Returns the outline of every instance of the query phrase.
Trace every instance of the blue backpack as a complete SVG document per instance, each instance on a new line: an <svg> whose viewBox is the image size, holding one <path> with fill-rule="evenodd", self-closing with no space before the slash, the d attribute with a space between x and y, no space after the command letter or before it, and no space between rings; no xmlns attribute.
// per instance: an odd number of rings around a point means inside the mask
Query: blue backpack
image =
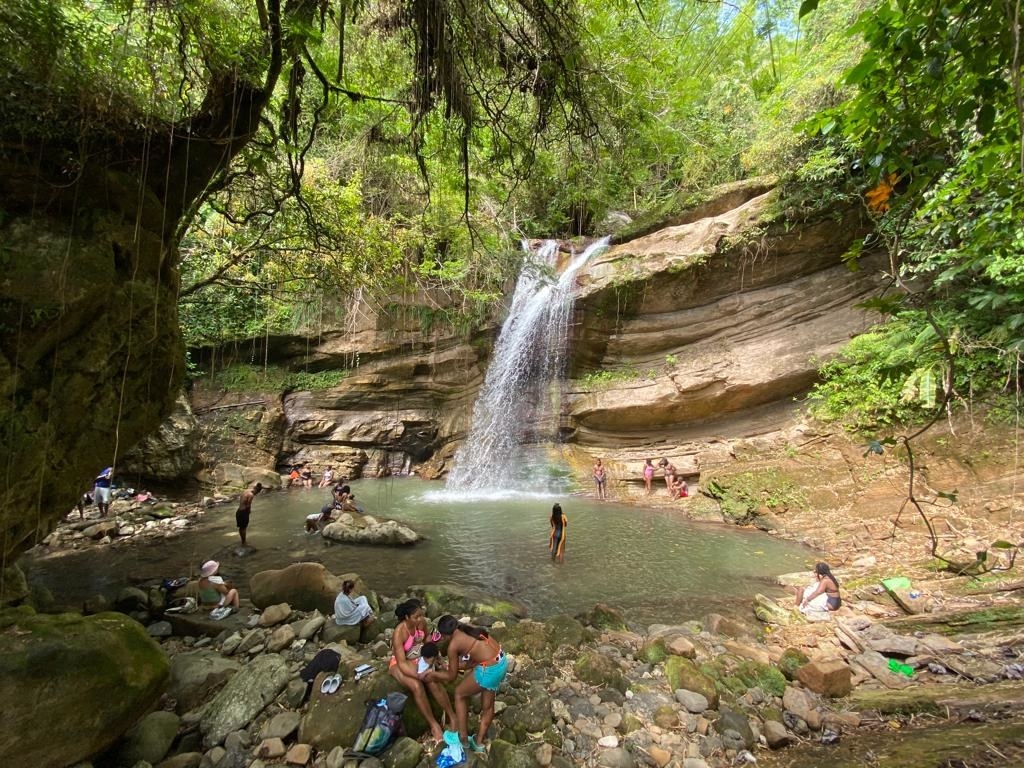
<svg viewBox="0 0 1024 768"><path fill-rule="evenodd" d="M402 715L407 699L405 693L393 692L380 700L368 703L367 710L353 745L353 751L362 755L371 756L380 754L404 731Z"/></svg>

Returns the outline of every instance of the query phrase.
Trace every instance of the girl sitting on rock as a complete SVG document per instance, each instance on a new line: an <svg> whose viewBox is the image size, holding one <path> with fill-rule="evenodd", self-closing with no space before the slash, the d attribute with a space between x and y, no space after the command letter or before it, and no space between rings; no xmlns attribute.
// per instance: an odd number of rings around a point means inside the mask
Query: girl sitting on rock
<svg viewBox="0 0 1024 768"><path fill-rule="evenodd" d="M204 605L217 605L210 617L217 619L222 618L239 609L240 605L238 591L225 582L221 576L216 575L219 568L219 562L211 560L203 564L201 568L201 576L198 583L200 603Z"/></svg>

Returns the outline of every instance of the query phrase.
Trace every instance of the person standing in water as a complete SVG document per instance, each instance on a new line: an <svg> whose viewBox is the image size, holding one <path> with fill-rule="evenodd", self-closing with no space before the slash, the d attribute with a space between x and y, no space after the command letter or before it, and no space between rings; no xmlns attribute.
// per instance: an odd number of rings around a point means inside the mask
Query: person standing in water
<svg viewBox="0 0 1024 768"><path fill-rule="evenodd" d="M567 531L567 519L561 508L560 504L556 503L553 506L550 519L551 530L549 538L549 548L551 552L551 559L555 562L564 562L564 556L565 542Z"/></svg>
<svg viewBox="0 0 1024 768"><path fill-rule="evenodd" d="M643 468L643 478L647 495L651 495L652 491L652 482L654 475L655 469L650 458L645 460L645 464Z"/></svg>
<svg viewBox="0 0 1024 768"><path fill-rule="evenodd" d="M592 474L597 487L597 492L599 500L606 500L606 495L605 489L607 477L605 469L600 458L598 458L595 463Z"/></svg>
<svg viewBox="0 0 1024 768"><path fill-rule="evenodd" d="M250 519L251 512L251 508L254 497L260 493L262 489L262 484L258 481L251 490L246 490L240 495L238 508L236 512L236 525L238 529L242 546L246 546L246 534Z"/></svg>

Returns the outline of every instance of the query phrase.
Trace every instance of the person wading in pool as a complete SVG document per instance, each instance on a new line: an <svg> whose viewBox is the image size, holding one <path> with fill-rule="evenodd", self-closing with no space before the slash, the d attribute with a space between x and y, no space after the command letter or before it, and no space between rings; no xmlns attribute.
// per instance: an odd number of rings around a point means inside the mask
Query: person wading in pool
<svg viewBox="0 0 1024 768"><path fill-rule="evenodd" d="M246 546L246 534L250 519L252 502L255 496L259 494L262 490L262 484L257 481L253 489L244 491L240 496L238 508L236 512L236 525L238 529L242 546Z"/></svg>

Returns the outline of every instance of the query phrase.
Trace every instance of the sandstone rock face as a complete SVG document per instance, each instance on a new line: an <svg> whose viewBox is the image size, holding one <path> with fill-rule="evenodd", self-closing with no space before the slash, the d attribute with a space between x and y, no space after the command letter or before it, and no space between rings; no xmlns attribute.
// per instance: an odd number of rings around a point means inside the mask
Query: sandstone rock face
<svg viewBox="0 0 1024 768"><path fill-rule="evenodd" d="M198 458L199 425L186 396L182 393L176 400L172 411L156 432L146 436L122 460L119 467L120 471L129 475L135 474L144 479L170 481L185 478L191 475Z"/></svg>
<svg viewBox="0 0 1024 768"><path fill-rule="evenodd" d="M159 645L147 636L143 626L121 614L105 613L87 617L69 614L37 615L27 608L9 610L0 615L0 717L5 724L0 739L0 765L48 766L71 765L88 759L109 747L154 706L166 685L168 677L168 659ZM54 727L42 727L40 723L50 723Z"/></svg>
<svg viewBox="0 0 1024 768"><path fill-rule="evenodd" d="M805 391L814 380L819 361L830 356L854 333L865 329L875 317L853 306L877 288L877 279L869 268L852 275L840 257L863 226L855 213L802 226L798 236L760 223L775 200L770 191L724 213L666 229L610 249L594 258L580 276L579 317L573 371L578 376L605 369L636 374L589 392L581 388L571 395L570 416L579 444L603 447L621 443L624 436L654 444L669 434L682 443L690 433L724 432L740 412L747 421L752 411Z"/></svg>
<svg viewBox="0 0 1024 768"><path fill-rule="evenodd" d="M561 431L581 452L601 451L616 473L649 455L651 445L663 446L683 475L700 475L700 461L728 460L729 441L773 431L793 416L792 396L804 393L815 379L818 364L876 318L854 306L878 287L870 254L860 272L849 272L841 258L852 240L866 230L854 209L784 230L772 212L774 197L769 179L733 185L661 229L613 247L593 259L579 275L575 335L570 344L572 374ZM385 331L381 317L346 331L325 333L312 350L307 340L279 340L271 351L280 361L354 370L338 386L322 391L289 393L281 402L285 425L280 460L310 462L316 467L331 465L344 477L366 477L413 470L429 478L445 473L456 446L466 436L474 400L488 364L475 347L448 335L428 340L410 323ZM586 374L611 371L624 374L595 386L587 385Z"/></svg>

